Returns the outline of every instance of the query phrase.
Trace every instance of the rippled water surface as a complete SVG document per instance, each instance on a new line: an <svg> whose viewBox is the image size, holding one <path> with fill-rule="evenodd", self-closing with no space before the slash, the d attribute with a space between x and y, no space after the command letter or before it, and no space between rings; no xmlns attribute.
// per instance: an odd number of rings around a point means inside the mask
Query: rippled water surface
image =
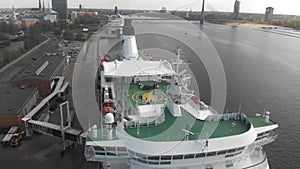
<svg viewBox="0 0 300 169"><path fill-rule="evenodd" d="M256 30L252 28L233 27L224 25L205 24L201 29L210 39L218 52L223 63L226 75L228 88L226 107L229 111L238 110L239 105L242 105L242 111L249 115L254 115L255 112L262 111L266 109L272 112L271 118L280 125L277 131L279 135L278 139L265 147L269 157L269 161L272 169L300 168L299 152L300 128L300 57L300 39L284 35ZM201 27L197 23L196 27Z"/></svg>

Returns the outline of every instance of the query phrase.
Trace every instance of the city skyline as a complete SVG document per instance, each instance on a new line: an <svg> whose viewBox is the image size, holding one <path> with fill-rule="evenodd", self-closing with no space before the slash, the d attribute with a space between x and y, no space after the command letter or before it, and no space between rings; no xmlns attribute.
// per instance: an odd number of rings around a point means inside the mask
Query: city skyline
<svg viewBox="0 0 300 169"><path fill-rule="evenodd" d="M163 0L165 1L157 0L152 0L151 3L146 3L150 1L142 0L132 0L126 1L108 0L104 0L95 2L94 0L68 0L68 8L78 8L80 3L85 8L98 8L113 9L114 6L118 6L120 10L121 9L130 9L153 10L158 10L165 6L169 10L173 10L177 9L182 10L188 10L199 11L201 7L202 0L181 0L174 2L174 0ZM298 8L300 6L300 2L296 0L288 0L284 1L276 0L241 0L240 11L242 13L265 13L266 7L274 7L274 14L279 14L300 15ZM206 0L205 9L208 11L233 12L234 4L235 0ZM9 1L4 1L0 2L0 8L11 8L13 5L17 8L27 8L38 7L40 1L36 0L28 0L24 1L16 0ZM51 0L45 0L45 6L47 7L49 2L51 7Z"/></svg>

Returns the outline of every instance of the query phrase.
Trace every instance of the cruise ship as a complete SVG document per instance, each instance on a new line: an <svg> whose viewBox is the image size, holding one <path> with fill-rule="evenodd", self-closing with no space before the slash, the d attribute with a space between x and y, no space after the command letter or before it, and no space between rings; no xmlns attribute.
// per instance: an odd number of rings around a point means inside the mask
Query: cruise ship
<svg viewBox="0 0 300 169"><path fill-rule="evenodd" d="M203 102L195 92L189 88L191 81L191 75L186 73L182 59L182 52L178 48L177 57L172 61L155 58L138 50L137 43L131 20L125 19L121 37L122 45L122 51L105 53L100 57L98 85L101 91L98 99L101 112L100 120L102 125L91 125L87 133L85 145L85 156L88 161L99 161L104 163L106 168L113 168L114 162L133 169L150 169L157 168L192 169L268 169L269 167L267 155L262 147L278 138L275 130L279 125L270 119L270 112L266 111L249 118L243 112L219 113L210 106Z"/></svg>

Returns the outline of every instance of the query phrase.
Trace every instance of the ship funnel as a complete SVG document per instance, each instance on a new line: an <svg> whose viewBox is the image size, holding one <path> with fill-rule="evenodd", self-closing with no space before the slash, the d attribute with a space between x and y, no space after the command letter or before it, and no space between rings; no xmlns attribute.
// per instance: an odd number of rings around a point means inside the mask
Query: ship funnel
<svg viewBox="0 0 300 169"><path fill-rule="evenodd" d="M116 6L115 5L114 15L119 15L118 7Z"/></svg>
<svg viewBox="0 0 300 169"><path fill-rule="evenodd" d="M268 111L266 111L265 116L265 122L268 123L269 123L270 117L270 112Z"/></svg>
<svg viewBox="0 0 300 169"><path fill-rule="evenodd" d="M123 37L122 41L123 45L123 55L125 59L138 58L138 52L136 40L135 35L134 27L132 25L132 20L130 19L125 19L125 22L123 28Z"/></svg>

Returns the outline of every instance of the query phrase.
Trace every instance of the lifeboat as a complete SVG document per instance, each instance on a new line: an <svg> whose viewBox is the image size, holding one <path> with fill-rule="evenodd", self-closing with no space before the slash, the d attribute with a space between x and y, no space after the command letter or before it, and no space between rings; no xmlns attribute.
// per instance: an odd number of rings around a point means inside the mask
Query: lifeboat
<svg viewBox="0 0 300 169"><path fill-rule="evenodd" d="M109 60L108 55L104 54L100 56L100 65L102 69L103 67L104 62L109 62Z"/></svg>
<svg viewBox="0 0 300 169"><path fill-rule="evenodd" d="M192 99L194 102L194 103L199 104L200 102L201 101L199 97L195 95L194 96L193 94Z"/></svg>
<svg viewBox="0 0 300 169"><path fill-rule="evenodd" d="M116 114L114 112L115 110L115 106L113 101L111 100L104 102L103 104L102 113L105 115L108 113Z"/></svg>

